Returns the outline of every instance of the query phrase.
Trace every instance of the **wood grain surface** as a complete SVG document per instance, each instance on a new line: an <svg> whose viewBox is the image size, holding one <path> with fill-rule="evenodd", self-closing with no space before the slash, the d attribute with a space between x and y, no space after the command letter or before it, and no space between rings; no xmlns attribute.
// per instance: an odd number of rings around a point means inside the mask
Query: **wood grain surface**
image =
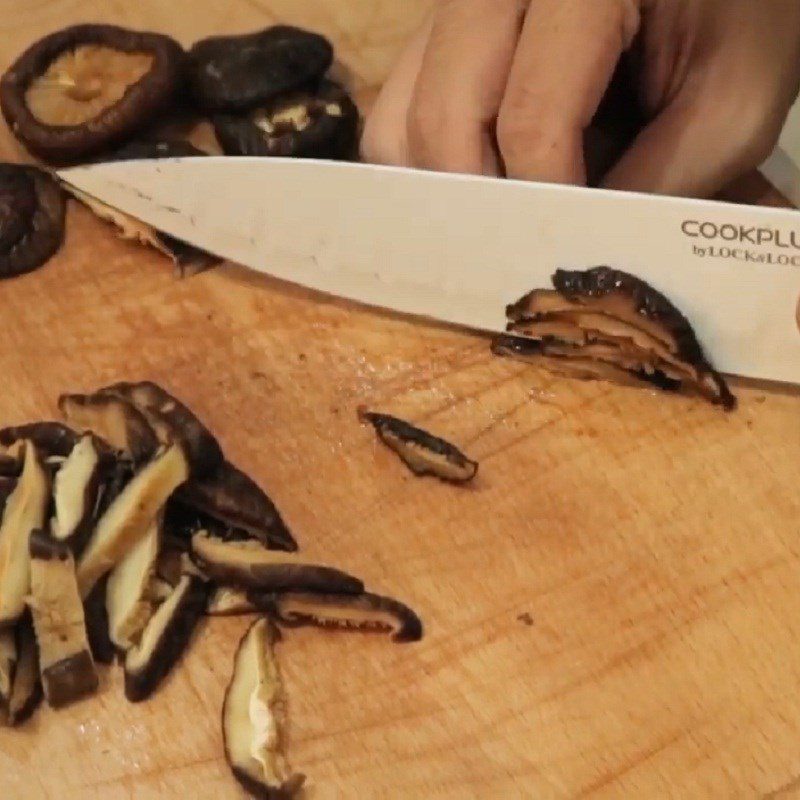
<svg viewBox="0 0 800 800"><path fill-rule="evenodd" d="M227 266L180 282L162 257L117 241L106 226L72 203L66 247L44 270L1 284L0 423L52 417L59 391L83 391L114 380L156 379L184 399L217 433L229 456L268 488L309 557L326 560L363 577L371 589L404 598L422 615L427 633L420 644L397 646L382 637L291 630L279 647L289 701L289 758L308 778L308 798L782 798L799 794L800 776L800 397L756 387L738 387L740 411L729 415L696 401L597 383L575 383L490 355L486 340L347 306ZM218 619L205 623L189 655L152 701L132 706L124 700L119 669L103 669L99 696L57 713L44 708L20 730L0 731L0 798L6 800L240 798L223 759L219 715L236 643L247 622ZM80 0L3 0L0 4L0 67L35 37L74 21L102 19L174 33L185 43L212 32L247 30L280 18L329 33L359 90L379 84L396 50L428 5L410 0L140 0L136 3ZM409 418L456 442L481 462L478 479L466 489L412 477L355 417L360 403ZM2 151L16 152L4 129Z"/></svg>

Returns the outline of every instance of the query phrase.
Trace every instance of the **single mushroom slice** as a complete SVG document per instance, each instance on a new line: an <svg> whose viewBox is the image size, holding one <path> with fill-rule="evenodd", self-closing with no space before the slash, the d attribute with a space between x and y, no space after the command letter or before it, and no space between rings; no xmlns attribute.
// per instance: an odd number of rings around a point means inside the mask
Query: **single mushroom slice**
<svg viewBox="0 0 800 800"><path fill-rule="evenodd" d="M134 31L111 25L85 24L72 26L50 34L32 45L15 62L0 80L0 108L15 135L35 154L50 162L73 162L97 153L127 137L147 123L168 104L180 82L184 53L177 42L165 35Z"/></svg>
<svg viewBox="0 0 800 800"><path fill-rule="evenodd" d="M51 534L58 540L67 542L75 553L79 554L91 533L109 465L108 458L100 451L96 438L91 434L84 434L55 474L53 496L55 515L51 525Z"/></svg>
<svg viewBox="0 0 800 800"><path fill-rule="evenodd" d="M355 595L320 594L305 592L286 592L272 596L272 613L279 624L290 627L296 627L308 625L325 628L336 628L369 632L390 632L395 642L412 642L422 638L422 623L414 611L396 599L365 592ZM259 601L251 596L251 600Z"/></svg>
<svg viewBox="0 0 800 800"><path fill-rule="evenodd" d="M107 572L95 585L84 601L84 612L88 643L95 663L110 664L114 661L117 650L110 637L108 612L106 604L106 593L109 574Z"/></svg>
<svg viewBox="0 0 800 800"><path fill-rule="evenodd" d="M14 631L17 659L6 712L6 722L12 726L20 725L29 718L41 701L43 695L40 675L38 650L30 614L26 613L15 626Z"/></svg>
<svg viewBox="0 0 800 800"><path fill-rule="evenodd" d="M144 537L171 494L188 476L188 462L180 445L174 444L158 454L136 474L110 505L98 522L83 552L78 565L78 581L82 597L86 598L97 581L110 570Z"/></svg>
<svg viewBox="0 0 800 800"><path fill-rule="evenodd" d="M64 188L98 217L113 224L119 237L153 248L168 257L173 263L179 275L183 277L196 274L220 262L220 258L160 231L142 221L136 219L65 183ZM207 156L205 152L184 141L152 140L138 140L127 144L109 154L105 154L96 161L102 162L132 160Z"/></svg>
<svg viewBox="0 0 800 800"><path fill-rule="evenodd" d="M32 533L30 539L31 571L31 595L29 600L39 654L40 672L45 698L52 707L58 708L95 692L98 686L98 678L88 642L82 601L79 594L72 552L66 543L57 541L44 531L37 530Z"/></svg>
<svg viewBox="0 0 800 800"><path fill-rule="evenodd" d="M136 643L154 611L156 605L150 592L150 584L155 574L160 545L161 523L160 515L153 520L144 536L130 549L109 574L106 592L106 605L108 617L109 634L112 642L119 650L126 651Z"/></svg>
<svg viewBox="0 0 800 800"><path fill-rule="evenodd" d="M370 412L360 409L359 417L373 425L380 439L395 452L414 474L419 476L432 475L448 482L463 483L472 479L477 472L478 463L470 459L452 444L398 418L385 414Z"/></svg>
<svg viewBox="0 0 800 800"><path fill-rule="evenodd" d="M26 440L23 470L14 490L7 500L0 526L0 626L12 623L21 616L25 608L25 601L30 589L31 576L29 546L30 532L44 525L50 498L50 479L40 461L37 449L32 442Z"/></svg>
<svg viewBox="0 0 800 800"><path fill-rule="evenodd" d="M201 477L214 472L223 462L222 451L215 437L190 409L160 386L152 382L146 381L137 383L121 382L101 389L96 395L118 397L134 405L147 420L161 444L170 444L174 441L181 442L188 457L192 468L192 477Z"/></svg>
<svg viewBox="0 0 800 800"><path fill-rule="evenodd" d="M267 618L258 618L250 627L241 640L234 659L233 672L225 696L222 713L222 727L225 755L233 775L248 793L255 797L267 800L287 800L297 795L304 781L304 776L289 770L283 750L283 728L285 724L285 703L282 683L274 649L278 634Z"/></svg>
<svg viewBox="0 0 800 800"><path fill-rule="evenodd" d="M80 436L76 431L60 422L52 421L46 421L6 427L0 430L0 445L9 448L24 440L31 440L42 456L56 456L67 457L79 441Z"/></svg>
<svg viewBox="0 0 800 800"><path fill-rule="evenodd" d="M323 81L314 88L279 96L268 104L251 110L245 116L217 115L213 120L215 132L224 152L229 155L353 160L356 156L359 127L359 114L357 108L345 90L339 85L330 81Z"/></svg>
<svg viewBox="0 0 800 800"><path fill-rule="evenodd" d="M311 83L321 78L331 65L333 58L333 49L329 41L321 35L286 25L277 25L251 34L209 37L196 42L189 50L187 68L190 87L197 105L205 111L243 111L264 103L279 95Z"/></svg>
<svg viewBox="0 0 800 800"><path fill-rule="evenodd" d="M191 554L194 561L211 580L236 587L270 592L294 590L301 590L331 593L357 594L363 592L364 586L361 580L332 567L310 564L295 554L266 549L260 543L253 540L241 541L223 541L201 530L193 536L191 542Z"/></svg>
<svg viewBox="0 0 800 800"><path fill-rule="evenodd" d="M0 278L9 278L29 272L43 265L61 248L64 237L66 202L65 196L58 183L47 173L33 166L8 164L0 164Z"/></svg>
<svg viewBox="0 0 800 800"><path fill-rule="evenodd" d="M291 552L297 551L297 544L275 505L265 492L248 476L226 460L213 474L202 479L193 479L179 489L175 497L185 505L198 510L234 529L240 529L269 547Z"/></svg>
<svg viewBox="0 0 800 800"><path fill-rule="evenodd" d="M147 699L151 695L177 662L188 645L194 628L204 613L208 594L207 584L196 576L183 575L167 599L163 601L152 616L142 632L139 642L127 651L124 665L126 698L133 703Z"/></svg>
<svg viewBox="0 0 800 800"><path fill-rule="evenodd" d="M259 609L251 599L247 591L228 586L219 586L214 591L209 601L206 613L210 616L234 616L258 612L260 610L264 611L271 608L272 597L268 596L270 601Z"/></svg>
<svg viewBox="0 0 800 800"><path fill-rule="evenodd" d="M124 456L137 464L142 463L150 459L158 446L158 438L145 417L135 406L120 397L109 395L62 394L58 400L58 406L65 419L72 425L84 432L89 431L98 435Z"/></svg>

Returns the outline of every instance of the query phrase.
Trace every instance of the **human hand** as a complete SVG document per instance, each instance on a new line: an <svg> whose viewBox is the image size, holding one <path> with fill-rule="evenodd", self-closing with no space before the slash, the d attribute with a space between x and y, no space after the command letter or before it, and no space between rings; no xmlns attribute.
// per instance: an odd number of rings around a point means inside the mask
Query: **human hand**
<svg viewBox="0 0 800 800"><path fill-rule="evenodd" d="M368 117L362 142L362 154L369 161L450 171L506 175L512 178L586 184L584 135L603 97L621 54L626 52L634 67L638 96L647 124L602 180L606 187L689 196L710 196L734 178L759 165L772 150L800 84L800 1L792 0L439 0L430 19L401 56Z"/></svg>

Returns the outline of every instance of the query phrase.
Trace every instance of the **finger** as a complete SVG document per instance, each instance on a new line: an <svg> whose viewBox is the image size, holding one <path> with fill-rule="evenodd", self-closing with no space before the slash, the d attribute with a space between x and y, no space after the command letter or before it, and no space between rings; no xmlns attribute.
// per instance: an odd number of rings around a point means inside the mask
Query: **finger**
<svg viewBox="0 0 800 800"><path fill-rule="evenodd" d="M411 163L408 148L407 121L408 111L433 21L431 14L407 45L384 84L366 120L361 142L361 155L364 160L374 163L408 167Z"/></svg>
<svg viewBox="0 0 800 800"><path fill-rule="evenodd" d="M629 47L639 27L638 3L633 0L532 0L513 61L498 118L496 134L508 177L556 182L586 183L582 137L600 103L622 52Z"/></svg>
<svg viewBox="0 0 800 800"><path fill-rule="evenodd" d="M709 87L699 89L689 81L687 85L665 109L641 132L632 145L606 177L604 184L607 188L691 197L710 197L729 183L762 163L772 150L779 136L783 117L782 109L772 108L763 96L750 99Z"/></svg>
<svg viewBox="0 0 800 800"><path fill-rule="evenodd" d="M496 173L498 165L493 144L492 132L526 4L518 0L445 0L438 7L409 110L408 131L411 160L416 166L444 171Z"/></svg>

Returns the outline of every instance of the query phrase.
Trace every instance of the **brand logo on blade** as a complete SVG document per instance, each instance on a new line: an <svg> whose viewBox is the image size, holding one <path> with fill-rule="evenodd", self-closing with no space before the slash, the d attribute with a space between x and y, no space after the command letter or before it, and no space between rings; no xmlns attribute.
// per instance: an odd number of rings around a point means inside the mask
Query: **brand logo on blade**
<svg viewBox="0 0 800 800"><path fill-rule="evenodd" d="M700 257L725 258L751 263L772 264L800 267L800 231L775 228L740 225L699 220L684 220L680 228L685 236L698 241L692 245L693 254ZM786 251L782 253L762 252L748 249L747 245L775 248Z"/></svg>

